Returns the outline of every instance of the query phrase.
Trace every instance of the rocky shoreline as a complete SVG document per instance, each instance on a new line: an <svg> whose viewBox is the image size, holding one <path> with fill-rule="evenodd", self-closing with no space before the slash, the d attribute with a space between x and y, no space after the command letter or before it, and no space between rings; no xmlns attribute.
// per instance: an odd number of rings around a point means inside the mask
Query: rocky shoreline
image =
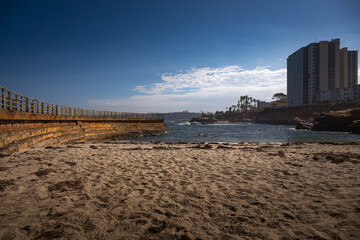
<svg viewBox="0 0 360 240"><path fill-rule="evenodd" d="M192 122L198 122L204 124L210 124L227 121L228 122L248 122L281 125L295 125L297 129L305 129L317 131L328 131L351 132L356 134L360 134L360 104L341 104L335 105L321 104L323 105L297 107L279 108L268 108L261 111L247 112L228 112L220 115L206 116L194 118L189 121Z"/></svg>
<svg viewBox="0 0 360 240"><path fill-rule="evenodd" d="M318 117L311 121L297 119L298 122L295 129L306 129L316 131L323 131L346 132L350 132L356 134L360 134L360 109L352 109L350 110L331 112L327 114L322 114Z"/></svg>

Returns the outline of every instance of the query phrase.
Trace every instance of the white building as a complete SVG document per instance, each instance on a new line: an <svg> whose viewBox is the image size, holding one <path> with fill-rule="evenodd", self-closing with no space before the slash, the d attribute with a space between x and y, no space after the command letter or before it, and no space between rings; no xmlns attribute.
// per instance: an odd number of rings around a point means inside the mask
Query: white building
<svg viewBox="0 0 360 240"><path fill-rule="evenodd" d="M344 103L353 102L360 102L360 85L356 85L351 87L345 88L338 88L333 90L321 91L319 97L319 102L328 102L334 104L341 102L346 102Z"/></svg>

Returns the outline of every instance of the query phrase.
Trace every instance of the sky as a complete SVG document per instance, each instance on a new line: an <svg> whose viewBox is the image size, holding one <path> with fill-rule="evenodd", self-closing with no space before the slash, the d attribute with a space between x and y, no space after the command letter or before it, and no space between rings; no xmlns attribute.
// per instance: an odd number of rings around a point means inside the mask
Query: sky
<svg viewBox="0 0 360 240"><path fill-rule="evenodd" d="M351 50L360 50L360 0L286 0L282 1L238 0L188 0L100 1L36 0L28 1L0 0L0 86L32 98L67 106L126 112L142 112L213 111L222 110L236 103L240 96L248 95L260 100L270 100L275 93L281 92L286 93L286 59L294 51L315 41L341 38L341 47L347 47Z"/></svg>

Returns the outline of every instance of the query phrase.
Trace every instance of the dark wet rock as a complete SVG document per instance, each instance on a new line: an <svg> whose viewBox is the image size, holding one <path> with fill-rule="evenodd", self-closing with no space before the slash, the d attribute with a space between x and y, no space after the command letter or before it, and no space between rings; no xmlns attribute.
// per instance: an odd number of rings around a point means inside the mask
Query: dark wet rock
<svg viewBox="0 0 360 240"><path fill-rule="evenodd" d="M295 120L297 123L296 122L296 127L294 128L298 129L302 129L311 130L314 124L313 122L299 119L300 118L296 118Z"/></svg>
<svg viewBox="0 0 360 240"><path fill-rule="evenodd" d="M212 124L217 122L217 120L213 117L200 117L198 118L193 118L189 121L191 122L189 123L196 122L203 124Z"/></svg>
<svg viewBox="0 0 360 240"><path fill-rule="evenodd" d="M345 132L349 131L349 126L352 122L352 120L347 117L343 116L323 115L314 119L314 124L312 128L312 130L317 131L330 131Z"/></svg>
<svg viewBox="0 0 360 240"><path fill-rule="evenodd" d="M349 125L349 129L352 133L356 134L360 134L360 120L356 120L354 121Z"/></svg>
<svg viewBox="0 0 360 240"><path fill-rule="evenodd" d="M356 131L358 124L357 122L360 120L360 109L358 108L356 109L351 109L343 111L333 112L332 112L328 114L324 114L320 115L320 117L314 119L314 124L312 128L312 130L317 131L328 131L347 132L351 131L350 125L351 126L353 126L353 128ZM351 124L355 121L354 125Z"/></svg>

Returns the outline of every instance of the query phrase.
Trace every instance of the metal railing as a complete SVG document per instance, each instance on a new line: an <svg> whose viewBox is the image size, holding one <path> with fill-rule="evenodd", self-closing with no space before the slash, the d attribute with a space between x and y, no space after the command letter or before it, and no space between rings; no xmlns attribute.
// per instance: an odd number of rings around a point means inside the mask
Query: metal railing
<svg viewBox="0 0 360 240"><path fill-rule="evenodd" d="M19 111L23 112L43 114L50 115L69 116L90 117L109 118L132 119L136 118L147 119L163 119L165 114L153 113L141 113L119 112L108 111L94 110L72 107L54 104L37 100L38 99L30 98L25 96L11 91L5 88L0 86L1 93L0 94L0 104L1 108L13 111Z"/></svg>

